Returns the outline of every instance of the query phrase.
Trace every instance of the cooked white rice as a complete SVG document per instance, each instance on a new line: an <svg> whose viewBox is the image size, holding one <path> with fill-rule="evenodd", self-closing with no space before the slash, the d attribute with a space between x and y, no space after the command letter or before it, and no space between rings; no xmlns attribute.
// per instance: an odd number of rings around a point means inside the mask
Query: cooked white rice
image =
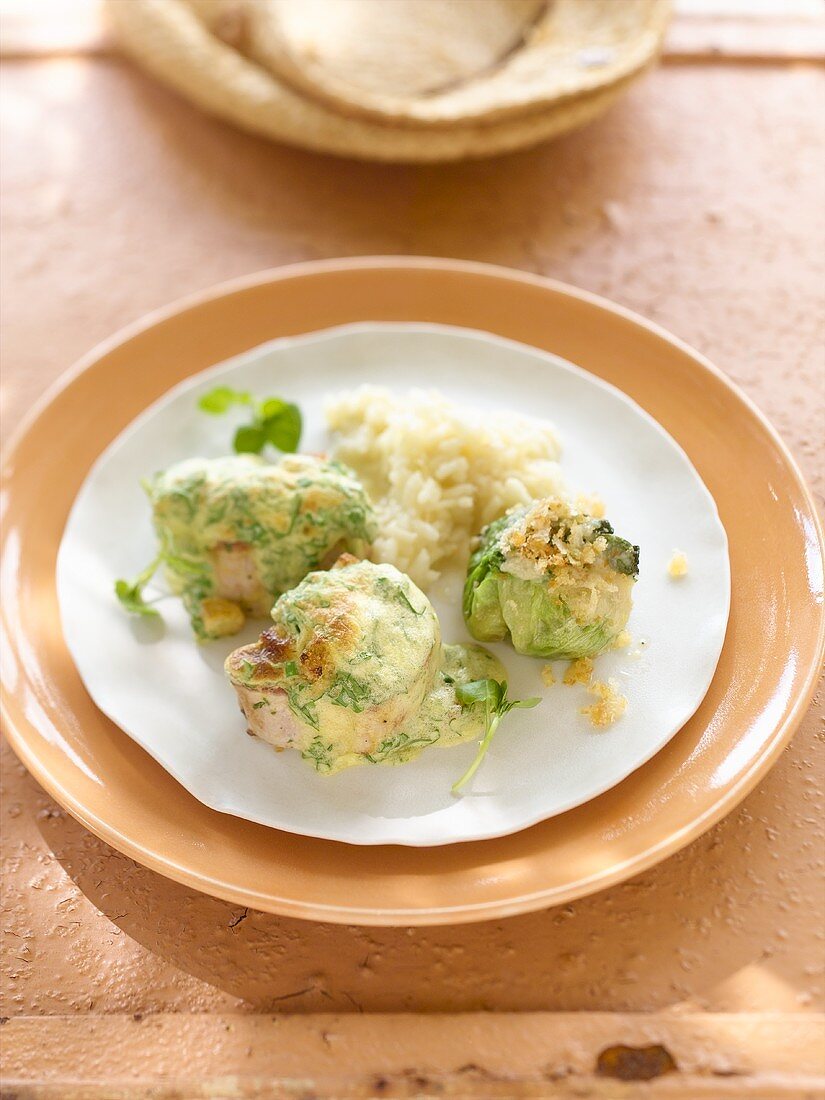
<svg viewBox="0 0 825 1100"><path fill-rule="evenodd" d="M458 406L436 391L414 390L400 397L381 387L366 386L334 396L327 404L327 419L335 440L335 456L357 472L376 506L381 530L374 544L374 559L392 563L424 588L431 584L451 558L466 560L473 534L512 506L561 491L558 438L547 423L509 412L495 412Z"/></svg>

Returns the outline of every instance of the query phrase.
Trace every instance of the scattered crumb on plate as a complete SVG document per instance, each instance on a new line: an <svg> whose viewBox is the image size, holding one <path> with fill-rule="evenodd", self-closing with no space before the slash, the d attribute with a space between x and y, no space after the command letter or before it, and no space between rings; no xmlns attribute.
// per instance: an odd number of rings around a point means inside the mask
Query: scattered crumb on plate
<svg viewBox="0 0 825 1100"><path fill-rule="evenodd" d="M624 713L627 707L627 700L618 690L618 684L613 678L606 681L594 681L588 687L588 692L598 700L591 705L580 708L580 713L587 716L594 727L599 728L607 728L620 718Z"/></svg>
<svg viewBox="0 0 825 1100"><path fill-rule="evenodd" d="M667 566L667 571L670 577L676 579L687 575L688 571L688 562L686 554L679 550L675 550Z"/></svg>
<svg viewBox="0 0 825 1100"><path fill-rule="evenodd" d="M245 614L238 605L230 600L219 597L207 597L201 601L201 616L204 630L208 637L221 637L234 634L240 631L245 623Z"/></svg>
<svg viewBox="0 0 825 1100"><path fill-rule="evenodd" d="M612 648L617 649L626 649L631 645L633 638L627 630L623 630L616 638Z"/></svg>
<svg viewBox="0 0 825 1100"><path fill-rule="evenodd" d="M570 686L577 684L585 684L589 683L593 670L593 662L591 658L584 657L571 661L563 677L563 684Z"/></svg>
<svg viewBox="0 0 825 1100"><path fill-rule="evenodd" d="M550 664L546 664L542 667L541 676L543 682L546 686L550 686L556 683L556 678L552 667Z"/></svg>
<svg viewBox="0 0 825 1100"><path fill-rule="evenodd" d="M582 494L576 497L575 506L581 512L600 519L605 517L606 511L606 507L602 498L596 494Z"/></svg>

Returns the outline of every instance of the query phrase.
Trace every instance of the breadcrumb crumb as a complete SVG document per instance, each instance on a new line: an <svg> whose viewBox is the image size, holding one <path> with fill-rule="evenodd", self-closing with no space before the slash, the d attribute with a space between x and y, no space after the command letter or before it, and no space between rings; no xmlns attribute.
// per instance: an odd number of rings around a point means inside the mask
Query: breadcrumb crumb
<svg viewBox="0 0 825 1100"><path fill-rule="evenodd" d="M245 623L245 614L238 605L231 601L221 597L208 597L202 600L200 609L204 632L209 637L217 638L236 634L242 629Z"/></svg>
<svg viewBox="0 0 825 1100"><path fill-rule="evenodd" d="M604 518L606 513L606 507L602 498L596 494L582 494L577 497L575 504L578 510L599 519Z"/></svg>
<svg viewBox="0 0 825 1100"><path fill-rule="evenodd" d="M675 550L668 564L667 571L671 578L678 579L688 574L688 562L686 554L683 551Z"/></svg>
<svg viewBox="0 0 825 1100"><path fill-rule="evenodd" d="M595 564L607 549L607 539L602 535L595 537L593 518L576 514L569 502L560 498L552 497L535 502L521 519L502 533L499 544L506 558L504 569L519 576L526 567L529 571L525 576L530 579L549 573L551 577L562 568L586 574L587 568ZM518 573L513 569L517 562Z"/></svg>
<svg viewBox="0 0 825 1100"><path fill-rule="evenodd" d="M623 630L616 638L613 644L613 648L618 649L626 649L631 645L633 638L627 630Z"/></svg>
<svg viewBox="0 0 825 1100"><path fill-rule="evenodd" d="M588 717L592 725L597 728L608 728L623 715L627 707L627 700L618 690L618 684L613 678L606 681L593 681L588 688L588 692L597 698L596 703L580 708L580 713Z"/></svg>
<svg viewBox="0 0 825 1100"><path fill-rule="evenodd" d="M563 684L571 686L578 684L588 684L590 680L593 670L593 662L591 658L583 657L569 663L569 665L563 677Z"/></svg>
<svg viewBox="0 0 825 1100"><path fill-rule="evenodd" d="M553 670L551 664L546 664L542 667L541 676L543 682L546 686L550 686L556 683L556 678Z"/></svg>

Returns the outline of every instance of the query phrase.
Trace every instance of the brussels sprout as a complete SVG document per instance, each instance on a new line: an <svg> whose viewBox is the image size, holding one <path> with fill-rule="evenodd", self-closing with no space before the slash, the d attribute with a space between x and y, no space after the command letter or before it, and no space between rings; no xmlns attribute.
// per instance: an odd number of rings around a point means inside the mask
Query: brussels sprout
<svg viewBox="0 0 825 1100"><path fill-rule="evenodd" d="M520 653L549 659L591 657L608 647L625 627L632 606L632 588L638 574L639 548L616 535L608 521L574 511L567 502L551 497L510 511L481 530L478 546L470 558L463 598L463 616L472 635L480 641L501 641L509 634L515 649Z"/></svg>

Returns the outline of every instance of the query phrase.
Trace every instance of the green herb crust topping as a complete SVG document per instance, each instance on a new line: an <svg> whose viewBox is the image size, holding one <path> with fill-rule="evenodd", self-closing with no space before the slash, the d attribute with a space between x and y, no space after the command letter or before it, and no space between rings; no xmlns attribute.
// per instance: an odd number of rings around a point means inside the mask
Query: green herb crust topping
<svg viewBox="0 0 825 1100"><path fill-rule="evenodd" d="M153 566L164 565L170 588L184 599L196 636L207 638L235 632L243 622L243 613L266 615L277 595L295 586L309 572L332 562L341 552L366 555L376 529L372 507L358 479L341 464L308 455L286 455L272 464L251 453L215 459L190 458L158 474L145 483L162 552ZM116 594L128 611L143 614L142 588L148 578L143 573L133 585L119 581Z"/></svg>

